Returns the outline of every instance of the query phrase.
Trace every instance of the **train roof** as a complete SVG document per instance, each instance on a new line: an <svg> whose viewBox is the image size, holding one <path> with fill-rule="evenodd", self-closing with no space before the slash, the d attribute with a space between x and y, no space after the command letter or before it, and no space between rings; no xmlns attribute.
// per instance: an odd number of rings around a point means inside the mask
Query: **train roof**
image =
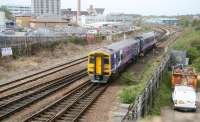
<svg viewBox="0 0 200 122"><path fill-rule="evenodd" d="M111 51L117 51L125 47L127 47L133 44L135 44L139 42L139 41L133 38L129 39L127 39L123 41L118 42L105 47L106 48Z"/></svg>

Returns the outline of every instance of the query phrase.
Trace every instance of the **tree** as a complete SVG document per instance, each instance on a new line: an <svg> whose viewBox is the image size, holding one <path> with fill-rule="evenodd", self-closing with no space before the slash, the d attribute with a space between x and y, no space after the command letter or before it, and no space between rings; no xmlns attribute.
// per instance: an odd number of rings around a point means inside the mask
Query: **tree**
<svg viewBox="0 0 200 122"><path fill-rule="evenodd" d="M180 20L180 25L184 27L188 27L190 24L190 22L188 18L186 17L182 17Z"/></svg>
<svg viewBox="0 0 200 122"><path fill-rule="evenodd" d="M10 20L13 20L14 18L12 14L6 6L1 6L0 9L1 10L5 12L5 17Z"/></svg>
<svg viewBox="0 0 200 122"><path fill-rule="evenodd" d="M193 27L197 30L199 30L200 28L200 20L194 19L192 22L192 27Z"/></svg>

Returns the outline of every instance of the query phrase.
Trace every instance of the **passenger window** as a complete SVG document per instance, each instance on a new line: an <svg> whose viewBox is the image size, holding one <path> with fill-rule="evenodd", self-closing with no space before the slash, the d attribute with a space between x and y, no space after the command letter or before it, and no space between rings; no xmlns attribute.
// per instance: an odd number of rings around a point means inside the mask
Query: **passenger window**
<svg viewBox="0 0 200 122"><path fill-rule="evenodd" d="M108 58L104 58L104 64L109 64L109 59Z"/></svg>
<svg viewBox="0 0 200 122"><path fill-rule="evenodd" d="M94 64L95 60L94 57L90 57L90 59L89 63Z"/></svg>

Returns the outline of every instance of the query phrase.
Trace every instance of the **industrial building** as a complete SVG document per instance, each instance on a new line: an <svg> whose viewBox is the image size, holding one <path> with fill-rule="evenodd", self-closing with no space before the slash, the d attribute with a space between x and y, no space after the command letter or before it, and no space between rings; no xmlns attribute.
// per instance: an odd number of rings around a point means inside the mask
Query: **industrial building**
<svg viewBox="0 0 200 122"><path fill-rule="evenodd" d="M172 25L177 25L179 23L179 19L175 18L151 18L149 19L145 19L144 21L145 23L154 24L159 24Z"/></svg>
<svg viewBox="0 0 200 122"><path fill-rule="evenodd" d="M30 27L35 28L62 28L68 26L69 23L70 25L70 19L64 19L60 17L52 17L54 16L50 17L46 18L48 17L37 17L36 19L32 19L30 22Z"/></svg>
<svg viewBox="0 0 200 122"><path fill-rule="evenodd" d="M13 16L16 16L21 14L25 14L29 13L30 15L31 11L31 6L27 6L23 5L24 6L20 5L10 5L6 6L10 12L11 12Z"/></svg>
<svg viewBox="0 0 200 122"><path fill-rule="evenodd" d="M32 16L29 14L21 14L23 15L19 15L15 16L16 24L18 26L25 27L29 27L30 25L31 19L32 21Z"/></svg>
<svg viewBox="0 0 200 122"><path fill-rule="evenodd" d="M123 14L110 14L106 15L100 14L101 15L91 16L86 16L84 15L79 18L79 20L81 24L82 25L95 23L102 22L116 22L125 23L132 24L133 22L134 17L133 15Z"/></svg>
<svg viewBox="0 0 200 122"><path fill-rule="evenodd" d="M59 16L61 12L60 13L61 4L61 0L31 0L32 9L32 13L36 16L44 16L42 15L49 16Z"/></svg>

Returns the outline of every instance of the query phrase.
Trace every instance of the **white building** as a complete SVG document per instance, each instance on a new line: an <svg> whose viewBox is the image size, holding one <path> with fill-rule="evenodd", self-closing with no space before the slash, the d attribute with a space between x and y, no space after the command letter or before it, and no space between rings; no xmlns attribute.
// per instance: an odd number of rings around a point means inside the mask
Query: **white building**
<svg viewBox="0 0 200 122"><path fill-rule="evenodd" d="M109 14L107 15L102 15L90 16L86 16L84 15L80 17L79 21L81 25L92 24L92 23L107 22L117 22L131 24L133 23L134 17L132 15L122 14Z"/></svg>
<svg viewBox="0 0 200 122"><path fill-rule="evenodd" d="M20 15L23 14L28 14L26 13L30 14L31 12L31 8L32 7L28 6L23 5L25 6L19 5L9 5L5 7L9 8L8 9L13 15L14 16Z"/></svg>
<svg viewBox="0 0 200 122"><path fill-rule="evenodd" d="M106 16L102 15L92 16L88 16L82 15L84 16L81 16L79 21L81 25L92 24L90 23L104 22L106 21Z"/></svg>
<svg viewBox="0 0 200 122"><path fill-rule="evenodd" d="M5 17L5 13L2 11L0 11L0 32L4 27L5 29L6 18Z"/></svg>
<svg viewBox="0 0 200 122"><path fill-rule="evenodd" d="M61 12L60 13L61 4L61 0L31 0L32 12L35 16L39 16L43 15L48 16L59 16Z"/></svg>

